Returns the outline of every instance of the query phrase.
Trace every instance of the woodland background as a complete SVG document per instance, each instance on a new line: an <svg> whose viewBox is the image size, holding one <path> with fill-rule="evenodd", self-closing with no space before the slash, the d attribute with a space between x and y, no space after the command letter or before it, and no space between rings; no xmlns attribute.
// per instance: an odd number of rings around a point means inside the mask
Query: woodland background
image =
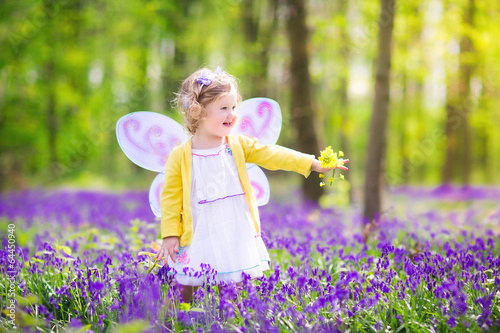
<svg viewBox="0 0 500 333"><path fill-rule="evenodd" d="M434 186L442 184L497 184L499 180L500 132L497 128L500 123L500 2L493 0L431 0L388 2L385 13L379 1L281 0L148 1L60 0L0 0L0 188L4 191L29 187L69 186L112 189L147 188L155 175L132 164L120 150L115 137L115 123L121 116L134 111L147 110L159 112L181 121L170 102L183 79L201 66L220 67L239 78L243 99L261 96L276 99L282 107L284 125L278 144L317 154L327 145L344 152L350 163L345 180L326 190L360 197L372 161L368 157L370 119L376 106L374 101L380 28L388 18L393 21L391 57L386 149L382 158L382 183L390 187L404 185ZM286 179L289 184L298 184L300 176L272 172L267 174L273 179ZM272 189L275 196L285 192L280 180ZM320 194L319 179L311 177L316 192ZM312 128L307 136L301 126Z"/></svg>

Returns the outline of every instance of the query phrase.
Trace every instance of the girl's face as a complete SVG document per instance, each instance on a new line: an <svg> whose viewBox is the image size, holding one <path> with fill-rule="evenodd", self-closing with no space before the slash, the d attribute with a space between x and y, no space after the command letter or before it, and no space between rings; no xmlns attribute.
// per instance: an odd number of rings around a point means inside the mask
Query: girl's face
<svg viewBox="0 0 500 333"><path fill-rule="evenodd" d="M228 135L229 135L236 122L237 116L236 117L237 97L235 89L232 89L229 93L206 105L207 117L202 121L197 130L196 134L200 135L209 140L223 138Z"/></svg>

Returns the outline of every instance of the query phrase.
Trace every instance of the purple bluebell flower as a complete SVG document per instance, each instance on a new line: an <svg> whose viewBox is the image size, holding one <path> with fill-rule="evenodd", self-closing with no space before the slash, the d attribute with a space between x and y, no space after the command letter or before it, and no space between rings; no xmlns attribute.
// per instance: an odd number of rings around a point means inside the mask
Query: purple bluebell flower
<svg viewBox="0 0 500 333"><path fill-rule="evenodd" d="M447 324L451 327L449 328L454 328L456 325L456 319L454 317L450 317L447 321Z"/></svg>

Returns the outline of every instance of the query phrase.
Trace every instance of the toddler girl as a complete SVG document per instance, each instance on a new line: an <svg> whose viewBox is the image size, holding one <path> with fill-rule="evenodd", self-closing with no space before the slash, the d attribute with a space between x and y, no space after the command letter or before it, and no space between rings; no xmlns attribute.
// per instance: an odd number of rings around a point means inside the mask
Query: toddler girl
<svg viewBox="0 0 500 333"><path fill-rule="evenodd" d="M311 171L326 172L333 168L322 168L320 162L312 155L307 155L276 145L263 145L256 139L252 139L243 135L231 136L230 133L236 122L238 105L241 99L235 78L227 73L204 68L195 72L184 81L176 99L177 105L184 117L185 126L191 135L189 140L172 151L167 161L164 186L161 197L161 235L163 242L156 257L177 270L176 281L183 286L182 292L184 303L192 300L192 287L202 285L204 279L192 273L200 270L200 264L208 264L217 271L216 282L226 281L241 282L243 272L254 278L260 277L269 267L269 255L260 236L260 224L257 204L247 172L245 163L253 163L268 169L294 171L307 177Z"/></svg>

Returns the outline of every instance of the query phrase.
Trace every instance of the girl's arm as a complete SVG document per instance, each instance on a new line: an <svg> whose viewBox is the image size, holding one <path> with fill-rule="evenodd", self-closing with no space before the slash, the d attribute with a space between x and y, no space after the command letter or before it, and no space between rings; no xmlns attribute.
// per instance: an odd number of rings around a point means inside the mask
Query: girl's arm
<svg viewBox="0 0 500 333"><path fill-rule="evenodd" d="M175 254L179 252L179 237L175 236L171 236L169 237L163 238L163 241L161 246L156 256L156 259L161 260L165 257L164 262L167 263L168 256L171 256L170 257L174 263L176 263Z"/></svg>
<svg viewBox="0 0 500 333"><path fill-rule="evenodd" d="M241 135L238 138L243 148L245 156L245 161L248 163L254 163L267 169L272 170L277 170L294 171L308 177L311 171L324 172L334 169L321 167L321 163L317 160L314 155L305 154L288 148L277 145L266 145L262 144L255 138L251 138ZM347 168L342 166L338 167L347 170Z"/></svg>
<svg viewBox="0 0 500 333"><path fill-rule="evenodd" d="M250 138L243 135L239 135L238 138L245 154L245 162L250 163L254 163L269 170L276 170L295 171L307 177L310 173L312 164L316 156L301 153L291 149L277 145L266 145L261 143L255 138Z"/></svg>
<svg viewBox="0 0 500 333"><path fill-rule="evenodd" d="M167 237L173 236L180 237L182 234L182 223L183 193L181 167L181 149L174 149L168 159L166 164L164 184L161 196L161 236L164 240Z"/></svg>

